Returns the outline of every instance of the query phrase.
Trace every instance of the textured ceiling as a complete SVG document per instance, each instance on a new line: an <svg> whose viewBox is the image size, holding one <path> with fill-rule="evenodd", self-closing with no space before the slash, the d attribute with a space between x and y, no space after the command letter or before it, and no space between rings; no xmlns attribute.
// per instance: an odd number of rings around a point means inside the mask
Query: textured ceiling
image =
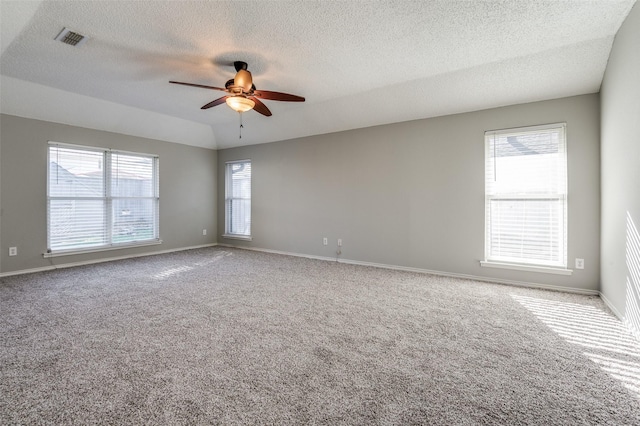
<svg viewBox="0 0 640 426"><path fill-rule="evenodd" d="M64 1L16 2L1 0L0 110L5 113L217 149L271 141L594 92L598 92L615 34L636 0L550 1L274 1ZM234 75L233 60L246 60L258 89L279 91L307 97L305 103L264 102L274 114L268 118L251 111L243 115L243 139L238 139L238 115L224 104L204 111L199 108L224 93L210 90L167 84L170 79L220 87ZM90 37L88 42L77 48L53 40L64 26Z"/></svg>

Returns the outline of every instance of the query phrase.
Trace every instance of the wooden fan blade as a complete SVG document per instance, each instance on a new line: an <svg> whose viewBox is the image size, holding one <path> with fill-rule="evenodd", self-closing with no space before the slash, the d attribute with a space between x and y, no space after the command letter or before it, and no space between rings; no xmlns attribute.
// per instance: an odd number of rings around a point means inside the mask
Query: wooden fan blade
<svg viewBox="0 0 640 426"><path fill-rule="evenodd" d="M298 102L304 102L306 98L294 95L279 92L260 90L256 90L258 91L254 91L253 96L258 97L263 99L279 101Z"/></svg>
<svg viewBox="0 0 640 426"><path fill-rule="evenodd" d="M225 103L228 96L224 96L222 97L217 99L201 107L201 109L206 109Z"/></svg>
<svg viewBox="0 0 640 426"><path fill-rule="evenodd" d="M222 91L226 91L226 89L217 87L204 85L189 83L173 81L169 81L169 83L195 87Z"/></svg>
<svg viewBox="0 0 640 426"><path fill-rule="evenodd" d="M272 115L271 111L267 108L267 106L254 96L248 97L255 102L255 105L253 109L257 112L265 116L270 116Z"/></svg>

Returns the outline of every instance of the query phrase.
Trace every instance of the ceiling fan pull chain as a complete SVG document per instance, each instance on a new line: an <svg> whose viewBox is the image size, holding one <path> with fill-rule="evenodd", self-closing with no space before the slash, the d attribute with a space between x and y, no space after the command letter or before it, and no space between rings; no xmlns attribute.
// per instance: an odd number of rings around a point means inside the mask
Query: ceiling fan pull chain
<svg viewBox="0 0 640 426"><path fill-rule="evenodd" d="M242 120L242 114L243 113L239 112L240 121L239 132L239 139L243 138L242 137L242 131L243 127Z"/></svg>

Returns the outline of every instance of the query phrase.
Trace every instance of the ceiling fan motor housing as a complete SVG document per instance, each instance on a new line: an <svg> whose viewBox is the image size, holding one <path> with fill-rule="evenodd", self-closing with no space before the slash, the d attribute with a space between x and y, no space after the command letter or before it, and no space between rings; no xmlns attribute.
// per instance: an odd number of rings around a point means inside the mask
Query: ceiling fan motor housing
<svg viewBox="0 0 640 426"><path fill-rule="evenodd" d="M249 92L252 87L252 77L250 72L246 70L242 69L237 72L234 81L235 85L241 87L244 92Z"/></svg>

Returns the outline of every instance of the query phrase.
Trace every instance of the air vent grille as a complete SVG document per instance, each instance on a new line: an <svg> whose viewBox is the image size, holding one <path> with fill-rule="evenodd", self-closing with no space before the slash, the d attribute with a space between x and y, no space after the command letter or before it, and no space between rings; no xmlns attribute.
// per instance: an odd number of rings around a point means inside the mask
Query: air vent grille
<svg viewBox="0 0 640 426"><path fill-rule="evenodd" d="M63 30L54 39L73 46L79 46L88 40L85 36L67 28L63 28Z"/></svg>

